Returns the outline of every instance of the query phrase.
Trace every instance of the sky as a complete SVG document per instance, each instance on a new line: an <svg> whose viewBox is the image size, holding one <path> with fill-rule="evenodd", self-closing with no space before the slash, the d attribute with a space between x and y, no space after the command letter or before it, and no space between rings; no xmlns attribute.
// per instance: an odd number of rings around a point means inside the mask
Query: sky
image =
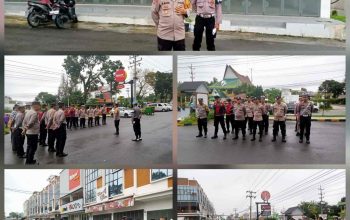
<svg viewBox="0 0 350 220"><path fill-rule="evenodd" d="M23 203L32 195L29 192L40 191L49 184L47 180L51 175L58 175L62 170L54 169L5 169L5 213L7 216L11 212L23 212ZM27 193L22 192L20 193L7 190L8 188L13 189L26 191Z"/></svg>
<svg viewBox="0 0 350 220"><path fill-rule="evenodd" d="M260 85L264 88L269 88L273 87L280 88L299 89L302 87L306 88L310 91L317 91L319 86L324 80L331 79L343 82L345 78L345 56L220 56L179 56L178 65L178 77L177 81L191 81L190 69L191 63L194 70L194 81L212 81L213 77L218 78L220 82L223 78L226 65L230 65L239 73L247 76L252 80L254 85Z"/></svg>
<svg viewBox="0 0 350 220"><path fill-rule="evenodd" d="M5 96L9 96L13 99L19 101L33 101L37 94L43 90L52 94L57 94L58 88L61 80L61 76L64 71L62 65L66 56L5 56ZM172 56L140 56L142 59L140 69L148 69L152 71L157 71L172 72ZM121 61L125 67L129 67L129 56L109 56L113 60L121 60ZM126 86L122 91L120 95L127 96L127 89L129 85ZM126 72L128 73L128 81L132 76L132 70L126 68Z"/></svg>
<svg viewBox="0 0 350 220"><path fill-rule="evenodd" d="M253 213L255 210L255 202L261 202L261 192L265 190L269 191L271 195L270 201L272 209L278 212L285 210L291 207L296 206L302 201L319 201L319 187L324 188L324 200L330 204L337 204L345 194L345 170L321 170L309 169L279 170L275 169L263 170L235 169L217 170L213 169L209 170L202 169L192 170L178 170L178 177L184 177L197 180L210 200L213 204L217 214L233 214L235 207L240 215L246 213L249 206L249 200L246 196L246 191L251 190L256 192L256 198L253 202Z"/></svg>

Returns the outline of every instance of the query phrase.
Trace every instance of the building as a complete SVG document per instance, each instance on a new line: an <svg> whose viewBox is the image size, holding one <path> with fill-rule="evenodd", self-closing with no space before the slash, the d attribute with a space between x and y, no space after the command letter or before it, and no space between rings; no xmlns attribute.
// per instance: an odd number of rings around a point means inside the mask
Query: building
<svg viewBox="0 0 350 220"><path fill-rule="evenodd" d="M193 107L193 110L196 106L199 98L203 98L204 104L208 104L210 91L205 81L191 81L187 82L184 82L179 85L178 90L180 94L180 99L182 100L179 100L180 103L189 102L192 109Z"/></svg>
<svg viewBox="0 0 350 220"><path fill-rule="evenodd" d="M304 218L304 213L302 209L298 207L292 207L288 209L287 209L284 214L285 218L283 219L288 220L292 219L297 220L303 220Z"/></svg>
<svg viewBox="0 0 350 220"><path fill-rule="evenodd" d="M34 192L32 196L23 204L24 210L28 210L25 219L36 220L117 220L121 219L126 220L145 220L149 219L156 220L168 220L173 219L172 193L173 185L172 169L68 169L64 169L59 176L53 176L49 178L49 185L39 192Z"/></svg>
<svg viewBox="0 0 350 220"><path fill-rule="evenodd" d="M250 78L239 73L230 65L226 65L225 71L224 74L222 81L220 81L208 87L211 89L222 90L227 90L236 88L244 84L251 85L252 85Z"/></svg>
<svg viewBox="0 0 350 220"><path fill-rule="evenodd" d="M213 205L210 201L202 188L196 180L190 180L186 178L178 178L177 183L178 183L177 196L177 216L179 220L198 220L211 219L215 219L216 214Z"/></svg>

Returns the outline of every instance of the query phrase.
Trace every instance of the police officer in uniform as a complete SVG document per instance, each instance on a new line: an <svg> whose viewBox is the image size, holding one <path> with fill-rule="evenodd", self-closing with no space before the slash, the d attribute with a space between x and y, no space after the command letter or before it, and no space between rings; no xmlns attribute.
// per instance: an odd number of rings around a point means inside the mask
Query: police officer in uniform
<svg viewBox="0 0 350 220"><path fill-rule="evenodd" d="M81 128L85 128L86 126L86 113L87 113L84 105L82 105L80 110L79 111L80 127Z"/></svg>
<svg viewBox="0 0 350 220"><path fill-rule="evenodd" d="M48 105L44 104L41 106L43 107L41 115L39 119L40 123L40 142L39 140L40 146L44 147L49 145L46 144L47 133L46 124L45 117L46 119L47 110L47 106Z"/></svg>
<svg viewBox="0 0 350 220"><path fill-rule="evenodd" d="M214 136L210 138L213 139L217 139L218 137L219 124L220 124L224 134L223 140L224 139L225 141L227 133L225 126L225 118L224 120L225 111L226 111L224 103L221 102L219 96L215 96L215 100L213 108L214 108L214 125L215 129Z"/></svg>
<svg viewBox="0 0 350 220"><path fill-rule="evenodd" d="M106 125L107 110L106 105L103 105L102 110L101 108L102 118L102 125Z"/></svg>
<svg viewBox="0 0 350 220"><path fill-rule="evenodd" d="M87 109L88 121L88 127L93 127L94 110L90 105L88 111Z"/></svg>
<svg viewBox="0 0 350 220"><path fill-rule="evenodd" d="M201 98L199 98L198 101L199 102L197 106L196 111L198 126L199 134L195 137L203 137L203 129L204 131L204 138L207 138L207 130L208 132L207 125L207 118L209 113L209 109L207 105L203 103L203 99Z"/></svg>
<svg viewBox="0 0 350 220"><path fill-rule="evenodd" d="M253 117L254 117L253 113L253 109L254 103L252 101L251 97L247 97L247 101L245 102L246 116L246 122L248 125L249 134L251 135L253 132Z"/></svg>
<svg viewBox="0 0 350 220"><path fill-rule="evenodd" d="M273 137L272 142L275 142L277 137L278 131L280 128L282 135L282 142L286 142L286 123L287 105L284 103L282 103L282 100L280 96L276 97L276 102L273 106L272 109L274 118L273 127Z"/></svg>
<svg viewBox="0 0 350 220"><path fill-rule="evenodd" d="M207 50L210 51L215 51L215 47L214 40L216 36L216 32L220 29L219 28L222 18L222 0L192 0L192 9L196 12L196 16L194 30L194 36L193 51L200 51L203 35L204 29L206 30L205 34L206 38Z"/></svg>
<svg viewBox="0 0 350 220"><path fill-rule="evenodd" d="M60 157L64 157L68 155L69 154L64 153L64 149L66 141L66 136L67 138L66 131L66 126L65 122L66 122L64 111L64 103L60 102L59 104L58 102L58 109L55 113L53 119L54 129L56 140L56 156Z"/></svg>
<svg viewBox="0 0 350 220"><path fill-rule="evenodd" d="M246 109L245 105L241 103L241 97L237 97L236 100L236 102L234 106L235 125L235 136L233 139L233 140L237 140L238 138L239 130L242 130L243 140L245 140L246 134L246 121L245 117L246 113Z"/></svg>
<svg viewBox="0 0 350 220"><path fill-rule="evenodd" d="M190 8L186 8L185 0L153 0L152 7L152 18L156 26L157 31L158 51L172 51L170 50L178 51L182 51L186 50L185 43L185 30L184 19L189 16L190 12Z"/></svg>
<svg viewBox="0 0 350 220"><path fill-rule="evenodd" d="M24 145L25 137L22 133L23 131L23 122L25 115L25 106L21 106L23 105L19 106L18 107L18 111L15 117L13 129L14 135L14 144L16 148L17 156L20 158L26 158L26 157L23 146Z"/></svg>
<svg viewBox="0 0 350 220"><path fill-rule="evenodd" d="M231 130L233 134L234 130L234 114L233 110L234 106L233 107L232 101L229 97L227 100L226 106L225 104L226 114L226 121L227 133L230 133L230 124L231 126Z"/></svg>
<svg viewBox="0 0 350 220"><path fill-rule="evenodd" d="M116 133L114 134L119 135L119 130L120 118L120 114L119 105L120 104L116 103L114 109L114 113L113 115L114 119L114 123L116 131Z"/></svg>
<svg viewBox="0 0 350 220"><path fill-rule="evenodd" d="M141 110L137 104L138 103L134 103L134 108L133 106L134 113L132 118L132 122L135 135L136 138L132 140L135 141L140 141L142 140L141 135L141 117L142 115Z"/></svg>
<svg viewBox="0 0 350 220"><path fill-rule="evenodd" d="M298 103L295 104L294 115L295 113L296 121L295 128L296 136L299 136L300 134L300 120L299 120L300 118L298 112L297 114L297 110L299 107L300 103L304 102L303 101L303 99L301 95L300 94Z"/></svg>
<svg viewBox="0 0 350 220"><path fill-rule="evenodd" d="M55 133L53 129L54 127L53 122L53 118L56 111L56 104L54 103L52 103L49 110L48 111L46 115L45 120L47 126L48 132L48 152L56 152L55 147Z"/></svg>
<svg viewBox="0 0 350 220"><path fill-rule="evenodd" d="M303 143L303 140L305 134L306 139L306 143L309 144L310 142L310 138L311 120L313 108L313 104L309 101L309 97L307 94L303 94L302 99L303 97L303 101L298 106L297 112L299 116L300 124L300 138L299 143Z"/></svg>
<svg viewBox="0 0 350 220"><path fill-rule="evenodd" d="M263 114L265 113L265 109L258 98L253 98L253 102L254 102L252 109L253 109L253 137L251 140L251 141L255 141L256 140L256 136L257 126L259 129L259 142L263 141L262 140L263 130Z"/></svg>
<svg viewBox="0 0 350 220"><path fill-rule="evenodd" d="M268 134L269 124L269 113L271 108L270 104L266 103L265 96L262 96L261 99L261 104L264 108L264 113L262 117L263 117L263 126L265 133L266 136Z"/></svg>

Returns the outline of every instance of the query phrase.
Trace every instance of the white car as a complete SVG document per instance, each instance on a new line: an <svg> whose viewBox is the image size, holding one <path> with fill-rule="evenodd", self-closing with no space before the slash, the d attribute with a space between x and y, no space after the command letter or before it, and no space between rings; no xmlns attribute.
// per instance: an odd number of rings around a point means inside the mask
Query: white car
<svg viewBox="0 0 350 220"><path fill-rule="evenodd" d="M169 107L167 106L163 103L152 103L147 106L149 106L154 107L154 111L157 112L165 112L169 111Z"/></svg>
<svg viewBox="0 0 350 220"><path fill-rule="evenodd" d="M168 111L172 111L173 109L171 104L167 103L160 103L164 105L168 108Z"/></svg>
<svg viewBox="0 0 350 220"><path fill-rule="evenodd" d="M133 116L134 112L134 110L130 109L125 108L127 107L119 107L120 115L120 117L129 118ZM114 114L114 109L115 108L111 109L110 113L112 118Z"/></svg>

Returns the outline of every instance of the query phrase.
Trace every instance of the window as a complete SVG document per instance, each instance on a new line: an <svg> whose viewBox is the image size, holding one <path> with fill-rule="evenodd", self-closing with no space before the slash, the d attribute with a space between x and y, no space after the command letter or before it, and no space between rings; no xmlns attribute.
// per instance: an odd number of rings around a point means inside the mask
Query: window
<svg viewBox="0 0 350 220"><path fill-rule="evenodd" d="M98 169L87 169L85 172L85 202L88 203L96 201L96 180L98 176Z"/></svg>
<svg viewBox="0 0 350 220"><path fill-rule="evenodd" d="M123 170L121 169L107 169L106 172L106 185L110 186L109 187L109 197L112 197L121 194L123 191L123 183L124 179Z"/></svg>
<svg viewBox="0 0 350 220"><path fill-rule="evenodd" d="M152 173L151 180L154 181L164 178L169 177L173 175L173 170L171 169L152 169Z"/></svg>

